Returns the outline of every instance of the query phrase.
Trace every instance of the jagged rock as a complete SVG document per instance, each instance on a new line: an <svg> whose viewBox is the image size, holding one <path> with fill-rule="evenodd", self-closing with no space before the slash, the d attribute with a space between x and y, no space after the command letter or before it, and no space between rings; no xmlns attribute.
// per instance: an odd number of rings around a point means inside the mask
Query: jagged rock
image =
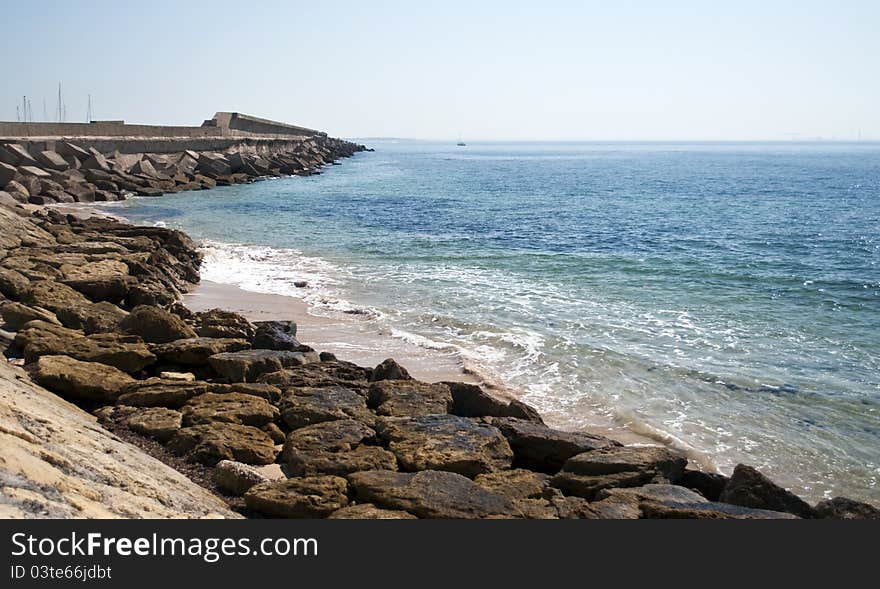
<svg viewBox="0 0 880 589"><path fill-rule="evenodd" d="M177 340L197 337L195 331L178 317L158 307L142 305L133 309L130 313L120 324L120 329L127 333L138 335L147 342L163 344Z"/></svg>
<svg viewBox="0 0 880 589"><path fill-rule="evenodd" d="M263 375L257 380L282 387L323 387L342 386L363 394L367 394L369 370L348 362L332 360L317 363L311 363L303 366L293 367L280 371Z"/></svg>
<svg viewBox="0 0 880 589"><path fill-rule="evenodd" d="M36 161L27 150L21 144L0 144L0 161L14 166L23 165L37 165Z"/></svg>
<svg viewBox="0 0 880 589"><path fill-rule="evenodd" d="M10 180L5 186L4 191L10 195L15 200L20 203L27 203L30 196L27 187L23 184L14 180Z"/></svg>
<svg viewBox="0 0 880 589"><path fill-rule="evenodd" d="M3 188L16 177L17 171L15 167L6 163L0 162L0 188Z"/></svg>
<svg viewBox="0 0 880 589"><path fill-rule="evenodd" d="M363 443L370 443L375 441L376 432L371 428L360 422L352 420L337 420L317 424L301 428L293 431L288 434L283 456L287 458L293 454L312 451L338 452L351 450Z"/></svg>
<svg viewBox="0 0 880 589"><path fill-rule="evenodd" d="M686 469L683 475L676 483L680 485L699 492L702 496L711 501L719 501L722 492L729 478L719 473L712 473L696 470Z"/></svg>
<svg viewBox="0 0 880 589"><path fill-rule="evenodd" d="M209 357L220 353L241 351L250 348L249 342L242 339L197 337L193 338L180 339L156 346L152 350L161 360L178 364L199 365L207 363Z"/></svg>
<svg viewBox="0 0 880 589"><path fill-rule="evenodd" d="M296 366L319 361L318 355L313 352L299 352L264 350L244 350L236 352L226 352L213 355L208 360L210 365L219 375L232 381L241 382L252 382L264 374L278 371L291 366Z"/></svg>
<svg viewBox="0 0 880 589"><path fill-rule="evenodd" d="M113 402L125 388L135 381L125 373L110 366L92 362L84 362L62 355L57 356L43 356L38 360L32 370L32 377L39 384L65 397L78 399Z"/></svg>
<svg viewBox="0 0 880 589"><path fill-rule="evenodd" d="M181 407L190 399L208 392L209 385L207 383L174 381L163 381L159 379L151 379L144 381L140 381L125 391L118 399L118 404L140 407L162 407L177 408Z"/></svg>
<svg viewBox="0 0 880 589"><path fill-rule="evenodd" d="M273 404L277 404L281 398L281 390L275 386L263 383L233 383L229 384L223 383L208 383L208 388L209 392L218 393L229 393L234 392L256 396L264 399Z"/></svg>
<svg viewBox="0 0 880 589"><path fill-rule="evenodd" d="M566 493L590 500L600 491L612 487L634 487L652 483L665 483L676 480L681 477L687 462L686 458L666 448L654 447L607 447L578 454L566 461L561 472L551 479L551 485Z"/></svg>
<svg viewBox="0 0 880 589"><path fill-rule="evenodd" d="M66 285L50 280L39 280L31 282L21 298L23 303L44 308L54 312L72 307L91 305L92 302L80 293Z"/></svg>
<svg viewBox="0 0 880 589"><path fill-rule="evenodd" d="M250 488L244 495L245 503L250 510L273 517L296 518L318 518L325 517L348 505L348 483L344 478L333 476L315 476L290 479L284 481L260 483Z"/></svg>
<svg viewBox="0 0 880 589"><path fill-rule="evenodd" d="M118 330L120 322L129 314L110 302L102 302L79 306L73 306L60 310L55 314L64 326L74 329L82 329L86 335L101 333L112 333Z"/></svg>
<svg viewBox="0 0 880 589"><path fill-rule="evenodd" d="M208 153L199 154L197 170L202 174L211 177L216 177L230 174L231 170L230 166L225 157L218 154Z"/></svg>
<svg viewBox="0 0 880 589"><path fill-rule="evenodd" d="M568 432L550 428L542 423L514 418L492 418L491 423L500 430L507 439L514 453L516 464L534 470L551 473L557 472L568 459L581 453L599 449L620 446L618 442L602 436L580 432Z"/></svg>
<svg viewBox="0 0 880 589"><path fill-rule="evenodd" d="M111 169L107 160L102 154L92 154L91 156L81 162L81 170L98 170L107 172Z"/></svg>
<svg viewBox="0 0 880 589"><path fill-rule="evenodd" d="M40 168L36 166L19 166L18 171L22 176L26 177L30 176L42 180L51 178L51 174Z"/></svg>
<svg viewBox="0 0 880 589"><path fill-rule="evenodd" d="M0 315L2 317L5 328L14 331L20 330L23 326L31 321L38 320L57 325L61 325L55 314L50 311L38 307L25 305L13 302L8 302L0 307Z"/></svg>
<svg viewBox="0 0 880 589"><path fill-rule="evenodd" d="M0 267L0 294L15 300L20 299L26 291L30 282L25 276L15 270L7 268Z"/></svg>
<svg viewBox="0 0 880 589"><path fill-rule="evenodd" d="M516 400L510 400L506 401L495 398L483 391L479 386L460 382L444 382L450 389L453 401L449 412L464 417L512 417L543 424L543 421L537 411L523 402Z"/></svg>
<svg viewBox="0 0 880 589"><path fill-rule="evenodd" d="M217 394L213 393L206 393L189 399L182 409L184 426L188 426L216 422L234 423L259 427L274 421L279 415L279 410L262 398L251 395L236 393Z"/></svg>
<svg viewBox="0 0 880 589"><path fill-rule="evenodd" d="M144 344L117 334L94 334L86 336L81 332L54 325L41 321L31 321L16 336L15 344L24 352L24 357L27 363L35 362L39 357L47 355L67 355L85 362L97 362L109 365L130 373L135 373L155 362L156 358Z"/></svg>
<svg viewBox="0 0 880 589"><path fill-rule="evenodd" d="M374 505L369 503L352 505L335 511L329 515L328 519L382 520L391 519L418 519L413 515L403 510L392 510L379 508Z"/></svg>
<svg viewBox="0 0 880 589"><path fill-rule="evenodd" d="M505 470L481 474L474 478L475 483L492 492L510 499L514 501L524 499L535 499L543 497L544 493L548 486L550 477L545 474L523 469L516 469L512 470Z"/></svg>
<svg viewBox="0 0 880 589"><path fill-rule="evenodd" d="M288 322L276 321L256 322L256 331L252 341L253 347L258 349L296 351L308 352L312 350L311 348L302 344L295 338L296 330L296 325L293 321Z"/></svg>
<svg viewBox="0 0 880 589"><path fill-rule="evenodd" d="M157 178L159 174L151 162L146 159L140 159L133 164L128 173L133 174L137 174L147 176L153 178Z"/></svg>
<svg viewBox="0 0 880 589"><path fill-rule="evenodd" d="M294 429L322 422L343 419L353 419L364 422L372 423L373 415L368 409L364 397L348 388L336 386L337 387L293 387L286 390L280 406L281 410L281 415L287 425Z"/></svg>
<svg viewBox="0 0 880 589"><path fill-rule="evenodd" d="M149 407L145 408L135 408L126 420L127 426L134 431L157 439L164 442L169 441L182 426L182 414L178 411L161 407Z"/></svg>
<svg viewBox="0 0 880 589"><path fill-rule="evenodd" d="M370 471L358 472L348 475L348 480L359 502L369 502L386 509L402 510L422 518L471 519L493 517L516 517L520 513L509 500L485 489L464 476L451 472L427 470L416 473L404 473L389 471Z"/></svg>
<svg viewBox="0 0 880 589"><path fill-rule="evenodd" d="M230 460L222 460L215 467L213 473L213 481L221 488L236 496L241 496L252 487L257 484L269 482L269 479L256 468L252 466L239 462Z"/></svg>
<svg viewBox="0 0 880 589"><path fill-rule="evenodd" d="M70 167L67 161L60 155L54 151L42 151L37 153L35 158L39 163L45 167L60 171L64 171Z"/></svg>
<svg viewBox="0 0 880 589"><path fill-rule="evenodd" d="M678 485L664 484L649 484L638 487L620 488L610 488L599 491L595 497L596 501L601 501L610 498L626 501L631 500L638 504L643 501L671 502L688 503L702 503L709 502L703 496L689 489Z"/></svg>
<svg viewBox="0 0 880 589"><path fill-rule="evenodd" d="M412 378L406 369L397 363L394 359L388 358L373 369L370 380L372 381L393 380L412 380Z"/></svg>
<svg viewBox="0 0 880 589"><path fill-rule="evenodd" d="M866 503L859 502L843 497L837 497L832 499L823 501L817 504L814 509L814 517L821 519L847 519L870 520L880 520L880 509Z"/></svg>
<svg viewBox="0 0 880 589"><path fill-rule="evenodd" d="M276 453L274 442L266 433L255 427L231 423L214 422L181 428L168 442L169 449L178 454L187 454L200 463L214 465L221 460L234 460L250 464L269 464L274 462Z"/></svg>
<svg viewBox="0 0 880 589"><path fill-rule="evenodd" d="M380 437L388 443L388 448L397 458L402 470L410 471L427 470L447 470L471 477L484 473L510 468L513 454L506 440L497 428L453 415L428 415L418 417L386 418L377 423L376 430Z"/></svg>
<svg viewBox="0 0 880 589"><path fill-rule="evenodd" d="M244 339L249 341L255 336L256 328L248 320L239 314L218 309L214 309L194 314L194 319L198 335L202 337Z"/></svg>
<svg viewBox="0 0 880 589"><path fill-rule="evenodd" d="M363 470L396 470L396 461L394 455L381 448L363 444L374 441L375 431L363 424L350 420L326 422L298 429L288 434L284 447L282 457L285 461L292 476L305 476L319 474L329 474L342 475Z"/></svg>
<svg viewBox="0 0 880 589"><path fill-rule="evenodd" d="M743 507L725 503L703 502L695 503L661 502L645 501L640 504L642 517L649 519L797 519L797 516L788 513Z"/></svg>
<svg viewBox="0 0 880 589"><path fill-rule="evenodd" d="M813 511L811 506L797 496L774 483L755 469L747 465L739 464L735 468L731 477L727 482L720 496L720 502L751 508L787 512L803 518L813 517Z"/></svg>
<svg viewBox="0 0 880 589"><path fill-rule="evenodd" d="M420 416L447 413L452 403L452 397L448 386L441 384L433 384L410 380L384 380L370 384L368 401L370 407L374 409L378 415L391 416Z"/></svg>

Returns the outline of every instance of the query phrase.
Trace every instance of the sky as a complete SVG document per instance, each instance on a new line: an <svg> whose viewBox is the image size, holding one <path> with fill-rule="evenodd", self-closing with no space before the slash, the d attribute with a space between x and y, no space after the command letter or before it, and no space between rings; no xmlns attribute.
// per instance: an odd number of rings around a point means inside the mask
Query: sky
<svg viewBox="0 0 880 589"><path fill-rule="evenodd" d="M85 121L90 93L95 117L136 123L198 125L219 110L237 111L324 130L341 137L599 140L723 140L856 139L880 139L880 1L597 1L479 1L407 2L363 1L152 1L148 2L3 0L0 48L6 59L0 77L0 120L16 120L16 107L27 94L35 120L42 120L44 98L49 119L56 120L57 84L61 82L68 121Z"/></svg>

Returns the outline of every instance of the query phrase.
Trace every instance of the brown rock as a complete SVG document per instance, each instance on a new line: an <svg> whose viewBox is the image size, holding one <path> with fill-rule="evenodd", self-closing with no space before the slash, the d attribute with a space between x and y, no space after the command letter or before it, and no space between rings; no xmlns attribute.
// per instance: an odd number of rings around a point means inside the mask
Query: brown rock
<svg viewBox="0 0 880 589"><path fill-rule="evenodd" d="M869 504L856 501L843 497L837 497L832 499L823 501L816 505L814 509L814 517L822 519L837 519L880 520L880 509Z"/></svg>
<svg viewBox="0 0 880 589"><path fill-rule="evenodd" d="M548 486L550 477L545 474L523 469L516 469L492 472L478 475L473 481L489 491L513 500L542 498Z"/></svg>
<svg viewBox="0 0 880 589"><path fill-rule="evenodd" d="M247 341L242 339L194 337L196 338L179 339L154 347L153 352L163 361L179 364L196 365L205 364L210 356L221 353L241 351L250 347Z"/></svg>
<svg viewBox="0 0 880 589"><path fill-rule="evenodd" d="M118 404L139 407L160 407L178 408L183 406L189 399L208 392L208 383L173 381L165 381L158 379L149 379L145 381L139 381L127 389L118 399Z"/></svg>
<svg viewBox="0 0 880 589"><path fill-rule="evenodd" d="M446 382L452 395L452 405L449 412L464 417L511 417L544 424L537 410L518 400L501 400L490 395L476 385L458 382Z"/></svg>
<svg viewBox="0 0 880 589"><path fill-rule="evenodd" d="M184 426L189 426L214 422L234 423L259 427L272 422L279 417L279 410L262 398L246 394L236 393L217 394L213 393L205 393L188 400L182 409Z"/></svg>
<svg viewBox="0 0 880 589"><path fill-rule="evenodd" d="M265 433L255 427L229 423L214 422L183 428L177 431L168 443L169 449L178 454L188 454L196 461L213 466L221 460L235 460L249 464L269 464L273 462L276 454L274 441Z"/></svg>
<svg viewBox="0 0 880 589"><path fill-rule="evenodd" d="M740 464L735 467L733 474L720 495L720 502L751 508L787 512L803 518L813 517L812 507L794 494L780 487L752 467Z"/></svg>
<svg viewBox="0 0 880 589"><path fill-rule="evenodd" d="M217 309L195 314L196 330L200 337L245 339L249 341L254 337L256 330L253 324L241 315L231 312Z"/></svg>
<svg viewBox="0 0 880 589"><path fill-rule="evenodd" d="M43 356L37 362L32 370L32 377L39 384L67 398L113 402L125 388L135 381L125 373L110 366L91 362L84 362L65 356Z"/></svg>
<svg viewBox="0 0 880 589"><path fill-rule="evenodd" d="M370 380L372 381L393 380L412 380L412 378L406 369L400 365L393 359L390 358L385 360L373 369Z"/></svg>
<svg viewBox="0 0 880 589"><path fill-rule="evenodd" d="M259 377L264 374L278 371L291 366L297 366L318 361L317 353L309 352L305 353L299 352L264 350L243 350L236 352L226 352L213 355L208 360L211 367L221 376L235 382L253 382Z"/></svg>
<svg viewBox="0 0 880 589"><path fill-rule="evenodd" d="M236 496L241 496L252 487L257 484L269 482L269 479L258 470L252 466L239 462L228 460L222 460L216 466L213 472L213 480L219 487Z"/></svg>
<svg viewBox="0 0 880 589"><path fill-rule="evenodd" d="M135 408L126 420L128 427L138 433L153 437L164 442L169 441L182 426L182 417L181 412L161 407L149 407L147 408Z"/></svg>
<svg viewBox="0 0 880 589"><path fill-rule="evenodd" d="M281 415L287 425L294 429L322 422L343 419L353 419L372 424L374 417L368 409L364 397L348 388L336 386L337 387L293 387L286 389L280 406L281 410Z"/></svg>
<svg viewBox="0 0 880 589"><path fill-rule="evenodd" d="M447 413L452 403L452 397L448 386L441 384L432 384L411 380L385 380L372 383L370 387L368 401L370 407L375 409L378 415L401 417L406 416L422 416Z"/></svg>
<svg viewBox="0 0 880 589"><path fill-rule="evenodd" d="M413 515L403 510L391 510L379 508L374 505L369 503L364 504L350 505L334 512L329 515L328 519L347 519L368 520L403 519L418 519Z"/></svg>
<svg viewBox="0 0 880 589"><path fill-rule="evenodd" d="M187 325L178 317L158 307L143 305L134 308L126 318L120 323L120 327L124 332L137 335L148 342L161 344L183 339L196 337L195 331Z"/></svg>
<svg viewBox="0 0 880 589"><path fill-rule="evenodd" d="M8 302L0 308L0 316L2 316L4 327L12 331L18 331L27 323L37 320L60 326L61 325L55 314L50 311L34 306L29 306L13 302Z"/></svg>
<svg viewBox="0 0 880 589"><path fill-rule="evenodd" d="M260 483L250 488L244 495L246 505L249 509L271 517L296 518L323 518L348 505L348 484L344 478L333 476L316 476L290 479L284 481Z"/></svg>

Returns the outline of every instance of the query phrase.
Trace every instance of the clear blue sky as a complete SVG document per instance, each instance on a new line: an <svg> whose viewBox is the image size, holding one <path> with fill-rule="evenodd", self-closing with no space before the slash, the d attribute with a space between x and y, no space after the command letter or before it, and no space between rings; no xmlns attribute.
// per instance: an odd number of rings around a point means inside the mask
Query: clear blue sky
<svg viewBox="0 0 880 589"><path fill-rule="evenodd" d="M58 82L62 80L69 121L85 119L87 93L92 94L96 117L146 123L199 124L218 110L235 110L323 129L340 136L389 136L430 138L591 139L787 139L787 133L830 138L880 138L880 0L691 2L677 1L465 2L297 1L169 2L3 0L0 45L5 63L0 81L0 119L15 120L15 105L28 94L35 118L41 119L44 96L52 119Z"/></svg>

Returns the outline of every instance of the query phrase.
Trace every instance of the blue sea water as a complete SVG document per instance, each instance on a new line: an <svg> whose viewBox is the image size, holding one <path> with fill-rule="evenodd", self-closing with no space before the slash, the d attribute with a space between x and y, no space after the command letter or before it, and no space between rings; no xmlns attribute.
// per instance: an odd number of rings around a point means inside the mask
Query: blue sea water
<svg viewBox="0 0 880 589"><path fill-rule="evenodd" d="M206 244L205 277L259 291L305 296L292 281L309 279L306 300L327 312L359 310L394 336L458 354L469 367L505 381L558 426L626 428L685 449L709 467L729 472L737 462L749 463L811 500L842 494L880 502L880 143L487 143L456 147L453 143L370 141L376 152L359 154L313 177L278 179L208 191L130 200L111 209L133 220L182 228Z"/></svg>

